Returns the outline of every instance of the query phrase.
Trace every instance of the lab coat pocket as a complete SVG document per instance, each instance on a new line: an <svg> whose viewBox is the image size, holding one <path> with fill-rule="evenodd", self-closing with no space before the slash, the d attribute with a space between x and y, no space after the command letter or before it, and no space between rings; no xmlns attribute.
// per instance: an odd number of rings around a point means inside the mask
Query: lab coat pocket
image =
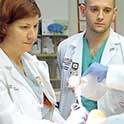
<svg viewBox="0 0 124 124"><path fill-rule="evenodd" d="M16 93L16 96L19 91L19 87L17 86L11 85L13 84L8 84L7 87L8 93L12 101L14 102L14 98L13 98L15 95Z"/></svg>

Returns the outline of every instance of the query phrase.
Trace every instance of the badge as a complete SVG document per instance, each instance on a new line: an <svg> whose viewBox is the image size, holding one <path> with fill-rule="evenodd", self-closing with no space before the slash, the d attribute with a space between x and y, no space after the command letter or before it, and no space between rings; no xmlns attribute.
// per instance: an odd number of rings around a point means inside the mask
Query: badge
<svg viewBox="0 0 124 124"><path fill-rule="evenodd" d="M72 62L72 69L76 71L77 69L78 71L79 63L73 62Z"/></svg>
<svg viewBox="0 0 124 124"><path fill-rule="evenodd" d="M39 77L36 77L36 81L41 84L43 82L43 78L41 76L37 76Z"/></svg>
<svg viewBox="0 0 124 124"><path fill-rule="evenodd" d="M63 63L66 65L70 65L72 61L72 59L68 58L64 58Z"/></svg>
<svg viewBox="0 0 124 124"><path fill-rule="evenodd" d="M71 75L78 75L78 73L79 63L73 62L72 61L71 73L70 71Z"/></svg>

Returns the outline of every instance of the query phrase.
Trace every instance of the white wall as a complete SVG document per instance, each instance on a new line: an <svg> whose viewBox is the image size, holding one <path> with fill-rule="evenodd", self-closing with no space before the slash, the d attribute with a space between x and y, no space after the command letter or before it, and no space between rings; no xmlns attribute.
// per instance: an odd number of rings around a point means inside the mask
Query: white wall
<svg viewBox="0 0 124 124"><path fill-rule="evenodd" d="M70 26L69 31L69 35L72 35L78 32L78 27L77 23L78 25L77 20L77 0L69 0L69 28Z"/></svg>
<svg viewBox="0 0 124 124"><path fill-rule="evenodd" d="M69 16L68 15L69 10L67 9L69 9L68 4L68 0L36 0L36 1L38 4L41 10L42 16L42 18L49 19L68 19Z"/></svg>
<svg viewBox="0 0 124 124"><path fill-rule="evenodd" d="M117 32L123 35L124 37L124 0L116 0L117 8L118 8L117 19Z"/></svg>

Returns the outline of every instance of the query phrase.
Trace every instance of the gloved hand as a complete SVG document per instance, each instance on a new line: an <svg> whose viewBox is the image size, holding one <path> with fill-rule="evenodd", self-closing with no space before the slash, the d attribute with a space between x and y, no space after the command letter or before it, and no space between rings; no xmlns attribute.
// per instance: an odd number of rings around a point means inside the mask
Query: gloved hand
<svg viewBox="0 0 124 124"><path fill-rule="evenodd" d="M107 74L108 68L108 67L101 64L94 62L96 63L91 64L91 66L84 72L84 76L88 74L92 74L96 76L97 76L97 81L100 82L104 79L105 79Z"/></svg>
<svg viewBox="0 0 124 124"><path fill-rule="evenodd" d="M81 107L78 103L74 103L73 105L72 103L71 110L72 110L70 115L67 120L66 120L64 124L86 124L86 120L88 115L88 111L82 106Z"/></svg>

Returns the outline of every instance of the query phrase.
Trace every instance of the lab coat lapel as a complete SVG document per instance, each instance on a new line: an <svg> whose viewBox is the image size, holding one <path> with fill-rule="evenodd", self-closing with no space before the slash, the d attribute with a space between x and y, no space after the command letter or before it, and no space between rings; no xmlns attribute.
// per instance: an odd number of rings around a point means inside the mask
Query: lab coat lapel
<svg viewBox="0 0 124 124"><path fill-rule="evenodd" d="M82 62L82 56L83 42L83 36L85 32L78 34L79 36L74 39L71 44L71 45L67 50L66 55L65 53L65 58L69 58L73 60L71 60L73 65L73 63L77 63L78 64L78 68L77 72L79 76L81 76L81 72Z"/></svg>
<svg viewBox="0 0 124 124"><path fill-rule="evenodd" d="M52 86L50 82L49 76L48 67L45 61L39 61L35 58L37 57L30 57L32 58L28 57L28 56L29 55L25 55L23 58L26 64L30 70L30 71L34 77L38 82L40 84L43 91L47 97L52 103L56 104L56 100L54 91L53 90ZM40 82L36 79L40 78L41 80L41 82ZM28 58L28 61L27 59Z"/></svg>
<svg viewBox="0 0 124 124"><path fill-rule="evenodd" d="M42 76L43 80L43 83L42 81L41 85L45 94L50 101L54 104L56 104L56 100L55 93L50 82L48 68L45 62L43 62L43 63L39 61L37 67L36 65L37 69L40 68L38 71L38 75L41 76ZM33 63L31 64L35 64L37 63Z"/></svg>
<svg viewBox="0 0 124 124"><path fill-rule="evenodd" d="M30 86L29 85L26 81L22 76L23 75L20 75L18 71L14 68L13 67L10 71L10 73L13 78L16 82L21 84L26 88L27 88L29 92L33 95L38 102L39 102L38 98L37 97Z"/></svg>
<svg viewBox="0 0 124 124"><path fill-rule="evenodd" d="M72 57L72 65L74 61L76 63L78 64L78 68L77 72L79 76L81 76L81 72L82 68L81 70L82 66L82 56L83 42L83 37L84 36L80 37L79 41L77 41L78 43L74 50L75 51Z"/></svg>
<svg viewBox="0 0 124 124"><path fill-rule="evenodd" d="M99 63L106 65L108 65L109 64L111 60L114 56L116 53L118 49L117 50L117 45L115 45L119 43L119 42L116 38L116 36L115 38L113 33L115 32L111 31L110 30L110 35L107 42L104 50L103 53L101 60L101 62Z"/></svg>

